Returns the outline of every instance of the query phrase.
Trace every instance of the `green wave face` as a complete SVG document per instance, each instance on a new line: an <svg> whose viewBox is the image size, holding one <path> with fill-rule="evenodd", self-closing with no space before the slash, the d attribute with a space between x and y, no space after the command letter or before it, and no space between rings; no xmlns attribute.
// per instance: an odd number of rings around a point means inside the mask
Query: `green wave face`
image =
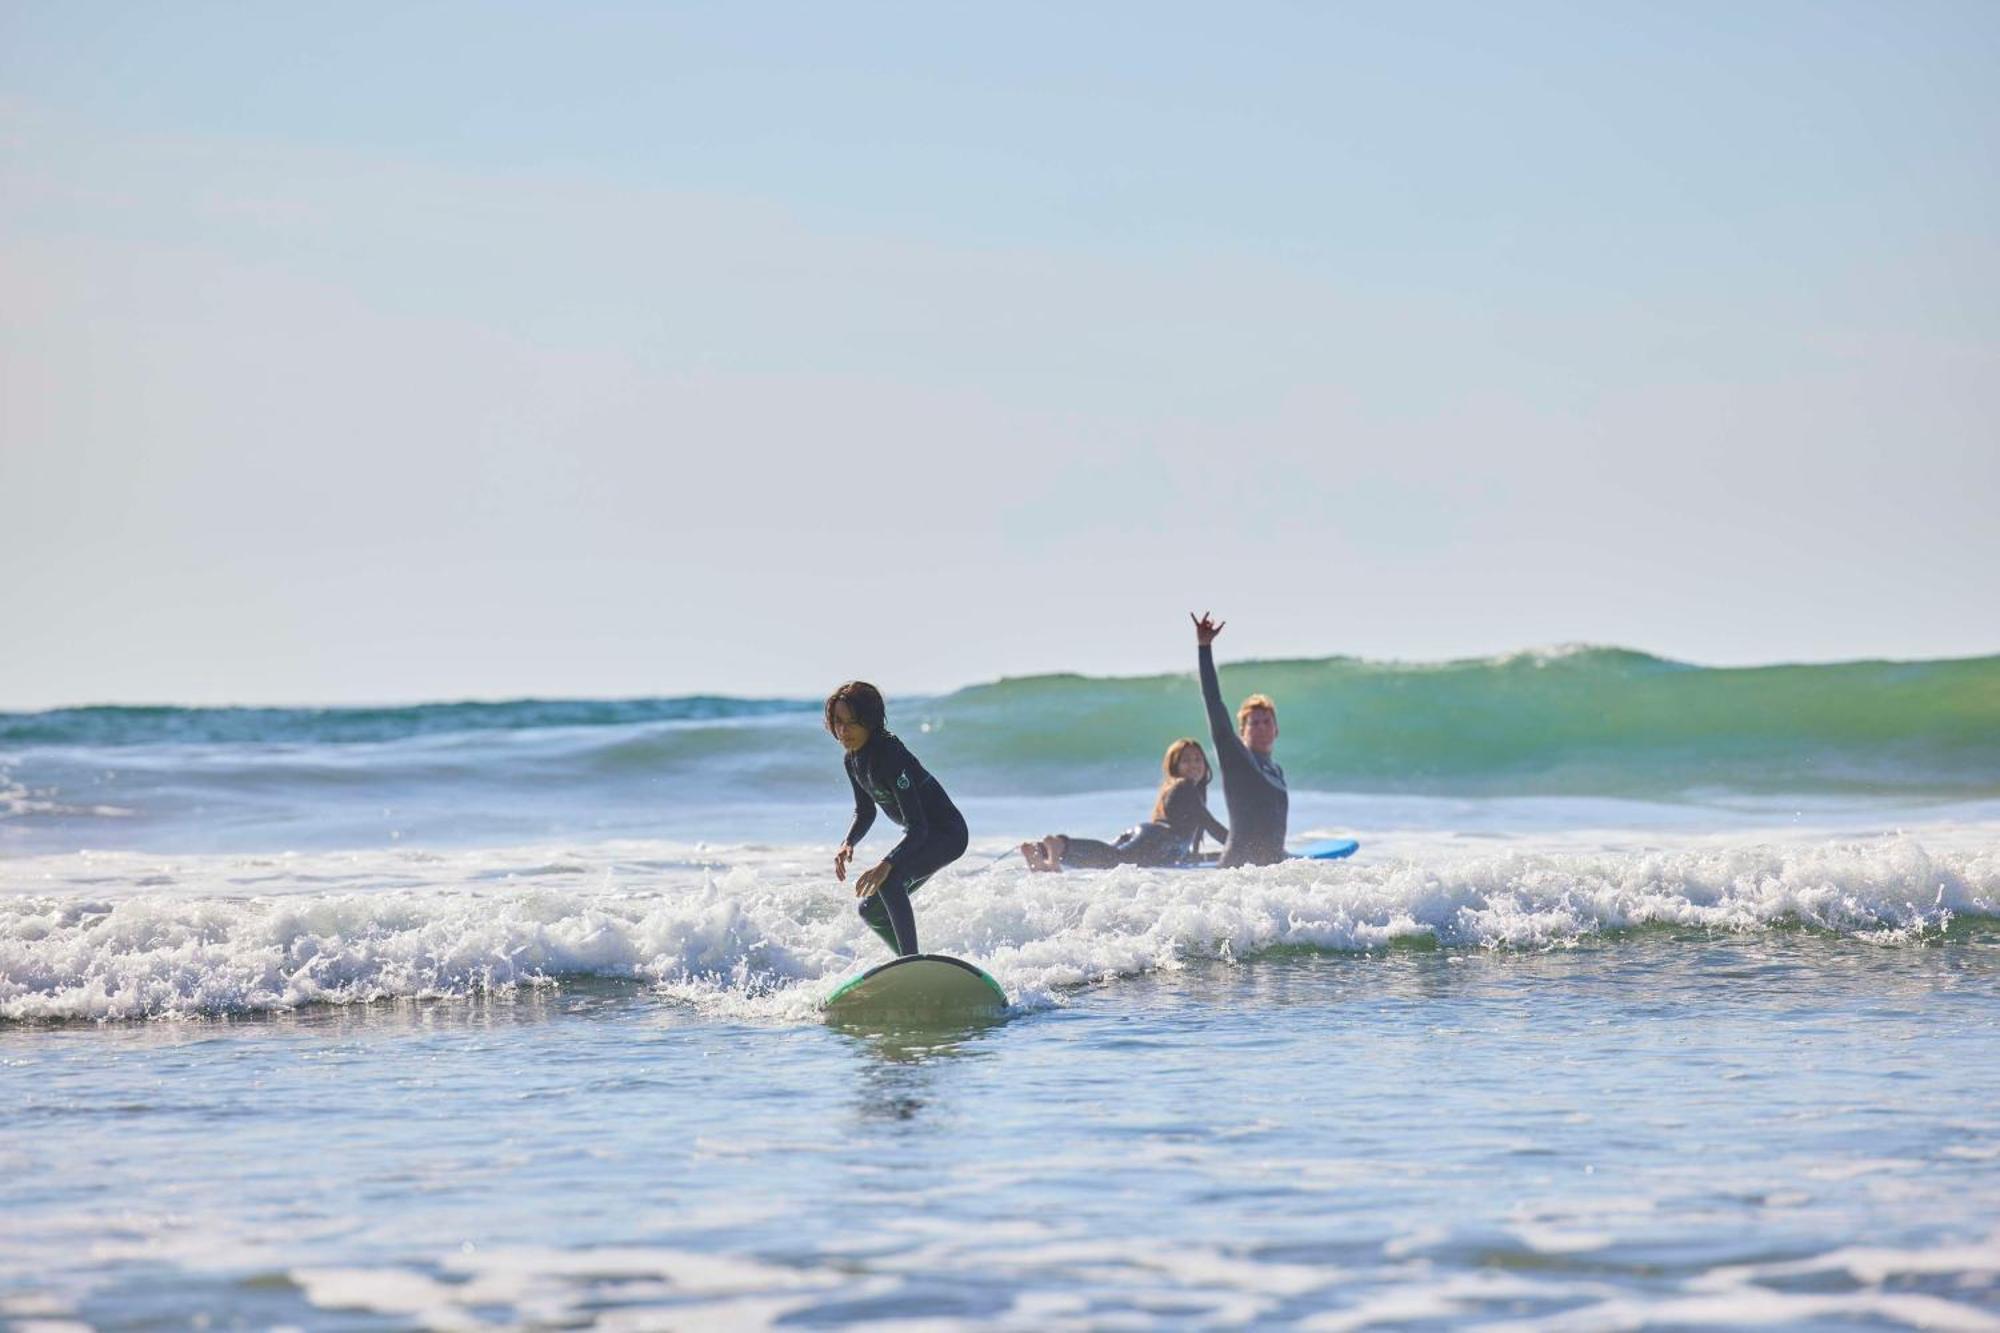
<svg viewBox="0 0 2000 1333"><path fill-rule="evenodd" d="M1295 789L1477 795L1890 794L1947 799L2000 796L2000 657L1906 663L1874 662L1733 669L1700 668L1618 649L1586 649L1430 665L1383 664L1336 658L1222 665L1228 707L1255 690L1273 696L1279 708L1278 757ZM126 798L97 782L105 771L227 800L230 792L267 796L397 784L434 793L509 785L591 802L694 799L845 800L837 747L823 731L818 700L696 697L598 701L528 700L383 708L265 709L88 708L0 716L0 808L39 801L118 805ZM890 698L890 724L957 795L1010 796L1143 787L1156 780L1165 746L1177 736L1208 737L1193 673L1116 679L1060 675L999 681L936 698Z"/></svg>
<svg viewBox="0 0 2000 1333"><path fill-rule="evenodd" d="M221 745L291 742L311 744L391 743L416 737L483 732L515 732L541 729L635 727L653 723L720 721L813 711L819 706L808 701L685 696L623 700L523 699L499 702L471 701L376 707L358 706L312 708L95 706L0 714L0 746L55 745L126 746L168 744Z"/></svg>
<svg viewBox="0 0 2000 1333"><path fill-rule="evenodd" d="M1757 792L1903 792L1913 795L1982 796L2000 793L2000 657L1908 663L1878 662L1704 669L1615 648L1581 650L1432 665L1380 664L1341 658L1224 664L1220 671L1229 708L1252 691L1271 695L1280 711L1277 756L1295 787L1324 790L1648 796L1711 789ZM1038 787L1131 785L1136 772L1155 771L1167 743L1179 735L1208 736L1192 674L1128 679L1052 676L1009 680L956 692L924 707L923 754L985 770L1012 770Z"/></svg>

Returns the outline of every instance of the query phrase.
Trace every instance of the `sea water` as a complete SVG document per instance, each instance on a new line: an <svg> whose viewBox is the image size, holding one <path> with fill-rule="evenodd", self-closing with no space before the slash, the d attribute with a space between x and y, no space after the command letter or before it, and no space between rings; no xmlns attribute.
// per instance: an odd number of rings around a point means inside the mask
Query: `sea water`
<svg viewBox="0 0 2000 1333"><path fill-rule="evenodd" d="M1417 669L1338 661L1225 666L1225 685L1278 696L1295 834L1360 837L1355 859L1234 871L1029 874L1010 846L1051 830L1103 836L1144 815L1160 750L1202 724L1188 679L1015 681L892 707L892 722L966 807L974 846L915 898L924 947L979 962L1015 1000L1002 1022L921 1032L830 1029L815 1007L846 975L885 956L829 865L851 812L837 754L810 701L527 702L362 710L85 710L0 716L0 1319L22 1327L638 1328L974 1324L1004 1327L2000 1328L2000 661L1711 671L1586 650Z"/></svg>

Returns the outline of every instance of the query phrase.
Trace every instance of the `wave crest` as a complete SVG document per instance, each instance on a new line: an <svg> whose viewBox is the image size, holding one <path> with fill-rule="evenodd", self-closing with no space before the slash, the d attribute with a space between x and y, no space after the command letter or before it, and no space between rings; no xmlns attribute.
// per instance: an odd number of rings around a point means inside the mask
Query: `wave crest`
<svg viewBox="0 0 2000 1333"><path fill-rule="evenodd" d="M703 1007L775 1021L802 1021L840 978L880 955L845 894L782 849L703 869L528 849L517 854L523 878L555 881L484 890L466 857L394 863L405 885L420 866L427 882L394 889L245 897L227 890L240 862L195 862L179 867L173 892L0 899L0 1017L15 1020L114 1019L265 1012L313 1005L472 995L589 976L636 980ZM1878 946L1921 942L1964 922L2000 920L2000 853L1928 850L1910 838L1806 847L1746 844L1654 853L1528 853L1201 873L1125 869L1098 875L1035 876L1009 866L944 872L918 899L925 948L975 959L1026 1006L1058 1003L1065 989L1212 960L1245 960L1288 950L1363 952L1399 947L1545 951L1648 927L1739 933L1803 928ZM71 867L82 890L103 867ZM313 882L312 864L296 864L289 880ZM349 873L388 876L388 864Z"/></svg>

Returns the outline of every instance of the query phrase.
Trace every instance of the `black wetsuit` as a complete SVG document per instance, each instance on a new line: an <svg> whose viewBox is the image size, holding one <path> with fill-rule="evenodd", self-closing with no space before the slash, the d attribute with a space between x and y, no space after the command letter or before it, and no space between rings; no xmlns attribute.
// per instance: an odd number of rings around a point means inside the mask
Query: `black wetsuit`
<svg viewBox="0 0 2000 1333"><path fill-rule="evenodd" d="M1200 645L1198 655L1201 685L1229 816L1230 833L1218 864L1224 867L1271 864L1286 859L1285 842L1288 817L1288 790L1282 769L1267 756L1258 756L1242 742L1229 712L1223 704L1211 646Z"/></svg>
<svg viewBox="0 0 2000 1333"><path fill-rule="evenodd" d="M1123 864L1162 866L1179 864L1195 859L1204 832L1226 842L1230 832L1208 812L1205 800L1206 783L1177 777L1166 796L1162 820L1148 821L1127 830L1114 842L1066 837L1062 857L1063 865L1081 868L1107 868Z"/></svg>
<svg viewBox="0 0 2000 1333"><path fill-rule="evenodd" d="M940 784L892 733L878 730L860 750L846 754L844 762L855 796L855 816L845 842L852 848L872 827L877 806L904 830L904 836L884 858L893 867L881 886L857 908L868 925L902 956L919 952L909 895L941 867L957 859L966 850L969 832L962 816Z"/></svg>

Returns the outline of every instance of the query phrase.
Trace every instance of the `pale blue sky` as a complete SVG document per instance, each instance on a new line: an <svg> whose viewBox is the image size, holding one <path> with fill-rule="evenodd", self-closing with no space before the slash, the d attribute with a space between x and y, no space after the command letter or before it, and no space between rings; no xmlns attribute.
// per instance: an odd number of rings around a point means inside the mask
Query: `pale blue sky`
<svg viewBox="0 0 2000 1333"><path fill-rule="evenodd" d="M2000 652L2000 5L863 6L0 4L0 617L0 708L88 701L341 701L525 694L813 693L857 673L904 692L1034 671L1184 669L1188 607L1226 616L1225 657L1347 653L1418 660L1586 640L1711 662Z"/></svg>

